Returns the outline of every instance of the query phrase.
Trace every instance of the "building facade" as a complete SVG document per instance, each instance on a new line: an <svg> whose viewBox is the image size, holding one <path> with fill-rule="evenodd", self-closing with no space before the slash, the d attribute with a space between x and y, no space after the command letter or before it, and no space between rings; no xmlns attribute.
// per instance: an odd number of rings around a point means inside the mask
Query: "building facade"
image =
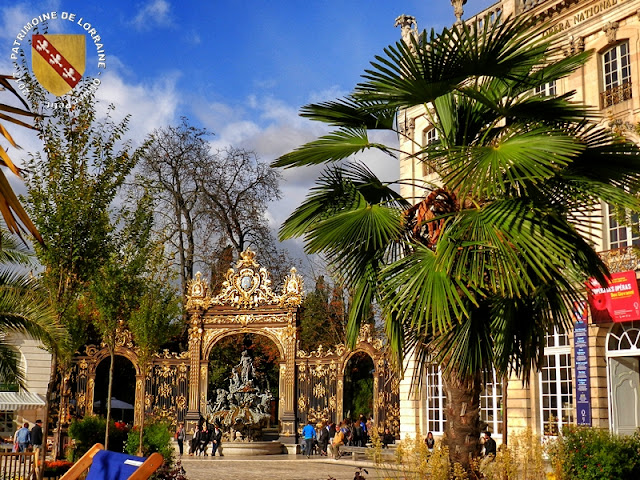
<svg viewBox="0 0 640 480"><path fill-rule="evenodd" d="M541 436L554 436L566 424L587 424L624 434L634 432L640 425L640 315L630 316L623 321L594 323L589 310L584 304L575 307L575 318L585 320L570 332L555 332L547 337L544 366L541 372L531 375L531 384L524 388L519 379L500 380L491 372L485 372L485 388L481 397L482 418L499 443L505 432L516 432L528 427ZM640 0L503 0L465 21L499 21L509 15L525 15L542 19L549 25L544 34L557 34L564 42L566 52L593 51L589 61L571 76L548 85L540 94L558 94L575 91L574 99L594 107L599 113L601 123L635 142L639 142L640 99ZM407 374L400 387L402 436L431 431L436 435L444 432L444 398L439 368L435 365L430 367L422 389L411 387L412 366L410 361ZM640 270L640 258L633 248L640 245L637 214L630 216L629 225L621 225L618 215L602 203L596 215L602 221L593 225L590 238L613 272L635 272ZM427 120L422 106L403 111L398 120L399 129L410 137L399 144L402 150L412 155L421 147L437 140L437 133ZM438 180L429 163L419 156L408 155L400 159L400 178L424 180L437 184ZM417 203L428 193L412 182L401 185L401 194ZM404 16L397 19L405 36L416 28L413 18Z"/></svg>
<svg viewBox="0 0 640 480"><path fill-rule="evenodd" d="M24 335L16 334L11 334L4 340L18 349L20 353L20 367L24 372L26 381L24 390L16 385L0 385L0 438L7 439L25 422L29 422L32 427L36 420L44 418L45 408L45 402L50 373L51 355L45 349L40 342Z"/></svg>

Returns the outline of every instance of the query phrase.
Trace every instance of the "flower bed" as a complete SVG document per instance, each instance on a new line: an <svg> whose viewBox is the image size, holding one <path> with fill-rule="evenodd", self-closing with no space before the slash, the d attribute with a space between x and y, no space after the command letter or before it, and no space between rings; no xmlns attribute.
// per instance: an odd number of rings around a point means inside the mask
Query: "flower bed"
<svg viewBox="0 0 640 480"><path fill-rule="evenodd" d="M71 467L72 463L66 460L58 460L54 461L45 461L44 468L44 478L57 478L61 476Z"/></svg>

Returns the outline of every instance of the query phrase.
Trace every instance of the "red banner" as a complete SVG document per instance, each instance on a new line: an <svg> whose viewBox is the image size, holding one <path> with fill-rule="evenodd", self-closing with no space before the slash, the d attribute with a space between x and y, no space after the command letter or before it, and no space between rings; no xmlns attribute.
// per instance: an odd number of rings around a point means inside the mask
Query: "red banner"
<svg viewBox="0 0 640 480"><path fill-rule="evenodd" d="M601 286L599 282L592 278L587 283L589 304L591 311L593 323L626 322L640 319L640 297L635 271L626 271L628 272L612 273L608 285Z"/></svg>

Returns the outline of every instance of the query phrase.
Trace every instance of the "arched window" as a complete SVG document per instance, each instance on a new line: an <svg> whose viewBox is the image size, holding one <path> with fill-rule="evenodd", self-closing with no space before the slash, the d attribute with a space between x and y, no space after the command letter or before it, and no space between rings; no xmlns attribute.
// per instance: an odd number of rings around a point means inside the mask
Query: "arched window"
<svg viewBox="0 0 640 480"><path fill-rule="evenodd" d="M632 321L634 322L615 323L607 336L607 356L628 355L640 355L640 321Z"/></svg>

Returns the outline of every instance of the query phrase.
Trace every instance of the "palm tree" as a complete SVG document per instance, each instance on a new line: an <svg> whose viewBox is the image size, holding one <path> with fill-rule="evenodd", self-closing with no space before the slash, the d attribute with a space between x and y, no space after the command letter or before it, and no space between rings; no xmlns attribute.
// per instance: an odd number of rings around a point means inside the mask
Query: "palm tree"
<svg viewBox="0 0 640 480"><path fill-rule="evenodd" d="M22 230L32 234L39 242L44 243L42 238L18 199L3 170L0 168L0 212L10 232L20 235ZM0 75L0 90L9 91L20 101L24 108L15 107L4 103L0 103L0 119L26 128L35 129L32 125L24 122L17 117L36 117L37 115L30 112L28 106L11 84L9 80L14 78L9 75ZM5 149L0 144L0 166L6 167L12 172L19 177L20 171L11 160ZM20 148L16 143L6 128L0 122L0 133L15 149Z"/></svg>
<svg viewBox="0 0 640 480"><path fill-rule="evenodd" d="M58 344L64 340L64 331L57 322L55 313L48 302L47 296L40 288L28 269L33 266L32 258L24 243L3 228L0 232L1 245L0 254L0 378L2 383L24 385L24 372L19 368L20 354L16 347L6 340L7 335L13 333L24 334L41 341L51 350L57 348Z"/></svg>
<svg viewBox="0 0 640 480"><path fill-rule="evenodd" d="M591 110L571 101L572 93L546 97L534 94L535 88L568 75L585 63L591 52L565 56L555 39L540 34L545 27L517 17L491 23L486 17L483 23L458 24L437 34L424 32L408 44L402 41L383 50L348 98L304 106L301 115L336 126L336 130L279 158L273 165L287 168L332 162L301 206L286 220L279 233L282 239L303 236L307 253L323 253L354 291L347 335L352 343L373 302L377 302L383 312L388 340L400 365L410 351L421 368L436 361L442 369L447 402L447 423L445 439L452 460L470 470L470 458L477 454L480 429L479 402L483 369L495 368L500 375L516 374L528 382L530 374L542 365L545 333L570 324L570 303L584 298L583 283L589 276L605 280L608 270L582 233L595 222L592 211L603 202L638 211L639 201L627 192L637 191L640 174L639 149L597 126ZM373 130L390 130L403 137L396 120L400 112L420 105L439 136L439 142L418 148L418 158L426 158L440 176L436 184L421 184L428 194L414 207L362 164L348 161L351 156L372 148L383 151L393 159L410 154L369 139Z"/></svg>

